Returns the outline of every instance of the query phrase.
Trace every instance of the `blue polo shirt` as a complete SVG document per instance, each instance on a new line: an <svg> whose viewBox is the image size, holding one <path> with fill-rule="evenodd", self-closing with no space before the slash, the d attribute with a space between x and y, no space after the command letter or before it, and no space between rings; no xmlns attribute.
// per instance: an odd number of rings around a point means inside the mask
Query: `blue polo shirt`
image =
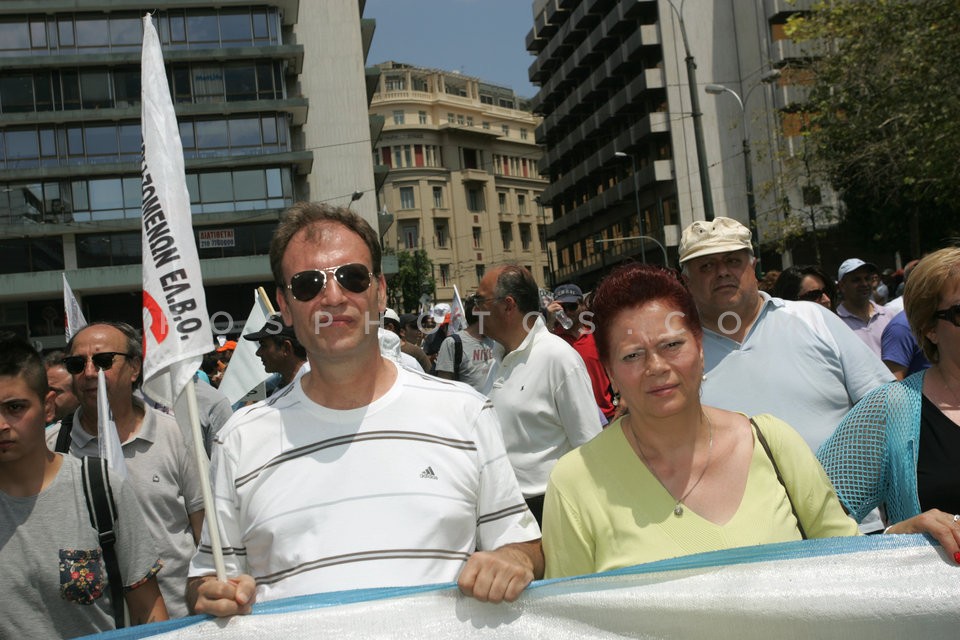
<svg viewBox="0 0 960 640"><path fill-rule="evenodd" d="M802 435L814 451L829 437L846 414L860 398L876 387L895 378L876 355L836 316L819 304L802 301L785 301L760 291L763 301L759 316L741 344L723 334L705 329L703 341L706 378L703 384L702 400L704 404L752 415L770 413L784 420Z"/></svg>

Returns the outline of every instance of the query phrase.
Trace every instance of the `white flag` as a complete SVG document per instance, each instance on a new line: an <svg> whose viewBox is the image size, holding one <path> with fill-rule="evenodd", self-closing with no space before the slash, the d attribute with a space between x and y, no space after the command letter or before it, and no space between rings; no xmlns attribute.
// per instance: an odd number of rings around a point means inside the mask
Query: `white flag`
<svg viewBox="0 0 960 640"><path fill-rule="evenodd" d="M259 344L253 341L241 339L243 335L258 331L265 325L270 314L268 302L263 299L259 292L254 291L254 303L232 356L220 382L219 389L233 404L247 397L249 392L267 379L270 374L266 372L260 359L256 354Z"/></svg>
<svg viewBox="0 0 960 640"><path fill-rule="evenodd" d="M468 325L469 321L466 317L463 303L456 285L453 285L454 293L452 304L450 320L450 330L448 335L465 329Z"/></svg>
<svg viewBox="0 0 960 640"><path fill-rule="evenodd" d="M149 397L169 407L174 407L176 398L198 369L204 353L214 350L198 256L192 228L189 192L186 185L182 147L158 37L151 18L148 14L143 20L144 30L141 73L143 154L142 169L142 235L144 340L143 389Z"/></svg>
<svg viewBox="0 0 960 640"><path fill-rule="evenodd" d="M107 462L108 467L116 474L126 479L128 474L120 440L110 407L107 394L107 388L104 371L98 368L97 406L98 410L98 435L99 457Z"/></svg>
<svg viewBox="0 0 960 640"><path fill-rule="evenodd" d="M84 317L79 303L75 297L64 273L62 273L65 316L65 336L68 343L72 336L88 324Z"/></svg>

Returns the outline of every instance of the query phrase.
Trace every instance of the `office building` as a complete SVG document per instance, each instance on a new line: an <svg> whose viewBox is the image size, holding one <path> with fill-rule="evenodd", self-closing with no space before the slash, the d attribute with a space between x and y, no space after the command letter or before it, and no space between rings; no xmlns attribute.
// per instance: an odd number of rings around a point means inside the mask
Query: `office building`
<svg viewBox="0 0 960 640"><path fill-rule="evenodd" d="M170 0L149 4L161 41L183 146L193 218L209 312L217 315L216 329L235 332L242 326L258 284L272 289L267 253L280 212L297 200L312 199L346 205L355 191L366 193L375 189L370 153L369 92L363 61L373 33L373 21L362 20L363 0L325 0L322 5L295 0L223 1ZM66 274L88 320L114 319L141 326L140 144L140 53L144 4L113 0L7 0L0 8L0 328L16 331L46 349L63 345L62 272ZM373 222L377 208L371 195L354 206Z"/></svg>
<svg viewBox="0 0 960 640"><path fill-rule="evenodd" d="M425 250L433 266L432 276L436 283L435 301L450 301L454 283L463 296L474 291L487 267L512 262L526 266L543 285L552 285L551 262L541 233L551 214L541 204L540 195L546 184L536 168L542 153L533 138L540 119L530 113L527 101L508 89L457 73L388 62L380 64L380 83L371 103L371 112L385 119L382 135L374 144L374 162L388 169L381 202L396 220L383 238L386 249L398 251ZM401 301L406 310L416 307L411 301Z"/></svg>

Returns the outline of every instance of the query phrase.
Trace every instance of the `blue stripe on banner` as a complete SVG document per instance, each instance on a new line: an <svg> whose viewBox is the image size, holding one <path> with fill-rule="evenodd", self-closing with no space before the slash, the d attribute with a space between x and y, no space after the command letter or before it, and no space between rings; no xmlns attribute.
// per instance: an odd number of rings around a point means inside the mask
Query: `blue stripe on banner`
<svg viewBox="0 0 960 640"><path fill-rule="evenodd" d="M614 570L603 573L536 581L528 589L534 589L551 584L604 577L709 568L713 567L839 555L872 551L879 551L938 545L933 538L923 534L907 535L880 535L817 539L729 549L673 558ZM292 597L256 604L251 615L270 615L392 598L455 588L456 582L409 587L371 588ZM209 620L211 616L193 616L184 618L108 632L89 637L104 640L132 640L167 633Z"/></svg>

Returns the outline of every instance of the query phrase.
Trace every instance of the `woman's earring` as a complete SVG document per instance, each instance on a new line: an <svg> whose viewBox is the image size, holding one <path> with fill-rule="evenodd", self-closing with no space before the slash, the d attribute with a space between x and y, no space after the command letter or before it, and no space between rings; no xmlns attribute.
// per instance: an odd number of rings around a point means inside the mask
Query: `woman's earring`
<svg viewBox="0 0 960 640"><path fill-rule="evenodd" d="M707 375L704 373L702 376L702 381L706 381L707 379Z"/></svg>

